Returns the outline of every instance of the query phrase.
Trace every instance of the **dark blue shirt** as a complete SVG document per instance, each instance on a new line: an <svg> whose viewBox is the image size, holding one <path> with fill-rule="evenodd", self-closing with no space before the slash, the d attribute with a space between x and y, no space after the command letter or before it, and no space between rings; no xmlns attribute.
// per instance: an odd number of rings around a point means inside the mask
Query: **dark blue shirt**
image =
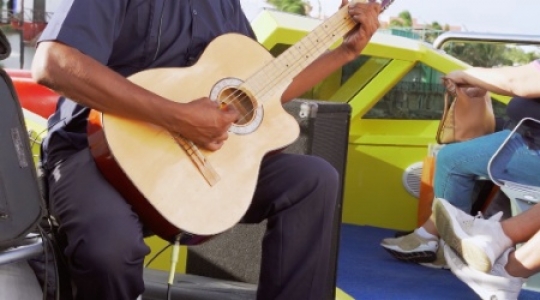
<svg viewBox="0 0 540 300"><path fill-rule="evenodd" d="M38 41L57 41L68 45L95 59L113 70L126 77L144 69L160 67L182 67L194 64L207 46L214 38L225 33L238 32L256 39L249 22L241 9L240 0L63 0ZM60 98L56 111L49 120L49 133L43 144L44 159L52 163L88 146L86 134L86 120L90 110L66 98Z"/></svg>

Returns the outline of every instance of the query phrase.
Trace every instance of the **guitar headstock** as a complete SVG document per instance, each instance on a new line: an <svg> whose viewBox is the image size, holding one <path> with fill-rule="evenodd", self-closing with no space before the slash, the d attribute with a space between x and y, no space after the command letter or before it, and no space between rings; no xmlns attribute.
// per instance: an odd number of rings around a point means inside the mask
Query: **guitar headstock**
<svg viewBox="0 0 540 300"><path fill-rule="evenodd" d="M371 3L379 3L381 7L381 13L385 11L394 1L395 0L353 0L352 2Z"/></svg>

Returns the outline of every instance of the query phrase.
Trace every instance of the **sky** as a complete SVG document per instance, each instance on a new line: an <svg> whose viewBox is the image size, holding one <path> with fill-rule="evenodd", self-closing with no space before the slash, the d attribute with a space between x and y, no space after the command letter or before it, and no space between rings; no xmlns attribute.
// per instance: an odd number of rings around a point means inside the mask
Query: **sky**
<svg viewBox="0 0 540 300"><path fill-rule="evenodd" d="M401 12L407 10L420 23L429 23L436 21L443 25L458 25L465 31L530 35L540 35L540 0L513 0L509 1L491 0L395 0L391 6L381 15L381 20L388 20L390 16L396 16ZM331 15L337 11L341 0L307 0L312 4L314 12L319 12L319 2L324 15ZM264 4L265 0L241 0L248 15Z"/></svg>

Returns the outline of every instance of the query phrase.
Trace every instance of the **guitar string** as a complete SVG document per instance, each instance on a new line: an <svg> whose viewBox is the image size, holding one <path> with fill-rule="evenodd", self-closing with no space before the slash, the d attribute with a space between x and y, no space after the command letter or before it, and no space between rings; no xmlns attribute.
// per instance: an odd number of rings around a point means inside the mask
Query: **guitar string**
<svg viewBox="0 0 540 300"><path fill-rule="evenodd" d="M280 76L272 77L270 84L266 84L264 88L259 92L262 94L261 98L264 98L268 92L267 88L271 89L273 85L277 82L282 81L282 79L278 78ZM313 53L319 50L314 45L313 41L313 37L317 38L317 36L311 36L311 39L308 35L308 39L304 39L299 43L306 42L311 42L311 48L308 48L307 56L312 57ZM264 67L259 70L253 74L249 79L248 77L247 82L253 78L258 76L265 71L266 68L270 65L274 65L279 62L280 58L281 57L277 57ZM305 62L300 60L295 60L289 66L289 68L282 74L288 75L291 69L299 64L303 64ZM336 31L345 28L349 26L348 24L342 24L332 30ZM224 99L225 104L229 104L233 101L227 101L231 97L227 97L229 98ZM315 30L312 34L317 34L320 30ZM231 96L233 97L238 96L234 92ZM290 54L287 51L285 54L286 55ZM318 28L325 28L322 26ZM242 88L242 85L238 86ZM350 19L349 17L345 19ZM328 28L325 29L328 31Z"/></svg>
<svg viewBox="0 0 540 300"><path fill-rule="evenodd" d="M351 19L349 13L342 19L346 21L337 25L333 24L335 28L328 28L332 26L325 27L324 24L319 25L314 31L299 42L301 43L305 41L310 42L312 47L308 49L308 55L311 59L314 53L318 52L316 45L310 35L319 38L317 29L324 29L325 34L331 29L331 33L322 39L325 40L336 35L336 31L342 30L348 27L354 28L357 24L351 26L346 22ZM248 78L244 83L239 85L237 89L230 95L229 95L221 102L226 104L224 105L229 105L234 101L240 100L237 98L245 93L240 88L248 81L261 74L267 76L262 73L270 64L275 64L279 57L277 57L267 64L267 65L260 69ZM345 9L344 7L343 12L339 11L328 20L326 25L332 24L332 22L336 22L341 18L337 15L340 13L344 13ZM247 116L248 116L258 107L254 107L244 115L240 121L245 121ZM300 60L295 60L291 65L291 68L287 69L289 72L292 67L299 63L301 64L305 62ZM193 142L189 141L190 146L189 148L197 152L198 152L197 148ZM381 13L395 0L388 0L388 4L381 8L380 14ZM261 90L262 94L260 98L265 98L266 94L272 89L265 91ZM284 79L275 79L280 76L275 76L270 80L276 82ZM265 102L260 99L256 99L257 102ZM268 83L265 87L272 87Z"/></svg>
<svg viewBox="0 0 540 300"><path fill-rule="evenodd" d="M265 103L265 100L263 100L272 89L275 84L281 81L287 77L293 68L306 62L301 60L296 60L289 64L288 65L288 69L280 76L276 76L271 79L269 84L267 84L259 91L260 95L259 99L257 99L257 102ZM270 65L274 65L278 62L276 58L260 70L255 73L242 84L240 84L234 92L226 97L222 102L224 105L229 105L234 102L240 100L240 98L244 93L241 89L249 80L257 76L266 68ZM312 57L316 52L320 51L316 46L313 39L307 39L304 41L310 42L312 47L308 48L306 56ZM245 121L246 119L257 107L254 106L252 109L242 116L241 121ZM342 24L333 30L336 31L349 27L349 24ZM351 18L346 18L347 21ZM317 37L316 35L312 37Z"/></svg>
<svg viewBox="0 0 540 300"><path fill-rule="evenodd" d="M225 105L229 105L235 101L239 101L241 96L246 93L241 90L241 88L244 84L240 84L236 90L222 101ZM308 48L307 56L312 57L318 50L314 43L313 39L308 38L303 40L299 42L307 41L311 43L312 48ZM273 84L268 84L260 91L261 95L259 98L266 98L267 93L271 91ZM271 62L248 78L244 83L248 81L256 76L262 72L268 65L275 64L279 57L271 61ZM290 66L284 74L289 75L287 72L296 67L296 65L305 63L304 61L296 60ZM339 31L351 26L346 23L342 23L336 28L334 28L332 32ZM241 116L242 118L238 121L246 121L246 119L250 114L254 112L257 107L254 106L250 111ZM381 9L380 13L384 12L389 5L395 1L393 0L388 0L388 3L383 7ZM271 79L272 83L274 84L286 78L280 79L276 76ZM321 37L317 36L319 30L314 30L314 37L319 38ZM327 39L336 33L330 33L329 35L322 39ZM347 17L344 18L345 22L351 19L347 13ZM316 29L324 28L323 23ZM257 98L257 102L265 102L262 100ZM332 30L327 27L325 31ZM328 23L332 23L331 18ZM350 29L352 30L356 24ZM264 88L268 88L266 92Z"/></svg>
<svg viewBox="0 0 540 300"><path fill-rule="evenodd" d="M395 1L393 0L382 0L381 5L382 5L380 13L381 14ZM231 101L227 101L229 98L234 97L232 98L237 97L238 93L243 94L241 90L237 90L238 92L239 93L234 92L222 101L226 104L226 105L231 103L235 100L237 100L238 99L234 99ZM348 27L350 25L346 24L340 23L341 25L336 28L334 28L335 31L343 29L344 27ZM249 78L248 80L256 76L260 73L263 72L266 66L265 66L258 71ZM338 19L337 14L342 13L344 12L339 12L334 15L330 17L329 22L328 21L326 25L331 24L332 22L331 18L335 17L337 19ZM272 60L269 64L275 64L279 57L276 57L278 58ZM304 40L309 40L313 46L313 40L311 39L305 39L299 42L301 42L306 41ZM346 14L345 20L350 20L350 15ZM325 27L322 24L316 29ZM367 0L370 2L374 2L378 0L376 0ZM316 48L309 48L310 51ZM317 33L318 30L315 30L314 33ZM308 53L309 54L313 54L313 50L312 52ZM242 84L238 86L238 87L242 87ZM248 113L248 114L252 112L253 110L249 112ZM328 28L326 28L326 31L328 31ZM324 38L328 38L330 36L328 36ZM333 20L336 21L338 20ZM265 91L260 91L263 92Z"/></svg>

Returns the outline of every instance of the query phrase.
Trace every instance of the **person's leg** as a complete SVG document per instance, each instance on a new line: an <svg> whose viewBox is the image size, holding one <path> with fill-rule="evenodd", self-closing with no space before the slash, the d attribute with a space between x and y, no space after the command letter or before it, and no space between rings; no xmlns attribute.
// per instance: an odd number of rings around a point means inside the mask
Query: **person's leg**
<svg viewBox="0 0 540 300"><path fill-rule="evenodd" d="M253 201L243 220L246 223L258 223L267 218L267 229L263 240L262 257L257 299L287 300L292 299L322 299L329 294L328 288L333 288L328 283L333 277L329 269L331 261L331 247L334 216L339 185L339 174L329 163L318 157L280 153L268 156L264 160L261 167L258 184Z"/></svg>
<svg viewBox="0 0 540 300"><path fill-rule="evenodd" d="M526 278L531 276L540 271L540 252L537 251L540 246L540 205L537 204L528 210L520 214L506 220L501 223L502 228L505 234L512 240L514 244L523 243L519 248L508 256L508 262L505 266L506 271L512 276Z"/></svg>
<svg viewBox="0 0 540 300"><path fill-rule="evenodd" d="M49 189L51 214L58 220L60 233L66 235L67 245L64 253L68 260L70 269L70 275L76 286L76 299L98 299L102 300L135 299L144 291L143 272L143 259L150 252L143 240L142 227L137 216L132 210L130 206L106 180L102 177L87 148L75 154L55 168L49 176Z"/></svg>
<svg viewBox="0 0 540 300"><path fill-rule="evenodd" d="M540 229L540 222L536 215L540 212L539 208L534 207L529 211L500 223L483 220L474 220L444 200L435 202L434 209L438 210L435 214L437 228L443 239L463 257L465 261L475 269L483 271L489 270L496 259L509 247L516 243L528 240ZM493 177L497 179L503 179L516 182L540 186L540 179L535 172L540 168L540 151L530 149L519 135L515 135L499 153L491 169Z"/></svg>
<svg viewBox="0 0 540 300"><path fill-rule="evenodd" d="M495 133L464 142L447 145L441 149L437 155L434 179L434 196L446 200L458 208L466 212L470 212L473 202L472 196L476 181L477 176L489 177L487 167L490 159L500 146L509 134L510 130L504 130ZM422 227L430 233L434 235L438 235L436 227L432 219L430 217Z"/></svg>
<svg viewBox="0 0 540 300"><path fill-rule="evenodd" d="M508 237L512 240L514 244L526 242L534 236L540 229L540 204L537 204L520 214L505 220L501 223L503 230Z"/></svg>
<svg viewBox="0 0 540 300"><path fill-rule="evenodd" d="M442 148L437 155L434 176L434 196L446 200L456 207L466 212L470 212L472 205L472 195L475 185L476 180L478 176L488 177L488 173L487 166L490 159L510 133L508 129L467 141L448 145Z"/></svg>
<svg viewBox="0 0 540 300"><path fill-rule="evenodd" d="M436 198L434 201L433 210L434 220L441 238L444 242L458 253L471 268L483 272L488 272L492 267L496 259L506 250L513 245L512 241L506 236L502 229L501 223L477 218L473 217L454 206L444 199Z"/></svg>
<svg viewBox="0 0 540 300"><path fill-rule="evenodd" d="M477 176L487 176L487 166L490 158L507 136L510 131L503 131L468 141L446 145L437 153L434 178L434 197L445 199L464 211L470 212L472 205L472 196ZM404 261L420 263L430 263L436 261L439 257L439 263L426 266L445 267L441 255L436 254L440 252L438 240L438 231L433 221L430 217L424 224L411 233L402 237L382 239L381 246L397 259Z"/></svg>
<svg viewBox="0 0 540 300"><path fill-rule="evenodd" d="M525 279L537 273L540 269L540 254L538 251L540 244L540 205L536 205L523 213L508 219L502 222L501 227L508 237L511 237L514 243L525 242L521 247L514 251L512 247L508 248L505 252L496 259L490 271L486 273L477 270L466 263L453 249L446 245L445 250L445 255L452 272L476 292L487 299L494 296L506 299L514 299L518 296Z"/></svg>
<svg viewBox="0 0 540 300"><path fill-rule="evenodd" d="M533 236L533 237L523 244L515 251L509 255L508 263L505 267L506 271L511 275L515 277L520 277L527 278L539 272L540 270L540 253L538 250L540 247L540 228ZM537 215L537 220L540 216Z"/></svg>

